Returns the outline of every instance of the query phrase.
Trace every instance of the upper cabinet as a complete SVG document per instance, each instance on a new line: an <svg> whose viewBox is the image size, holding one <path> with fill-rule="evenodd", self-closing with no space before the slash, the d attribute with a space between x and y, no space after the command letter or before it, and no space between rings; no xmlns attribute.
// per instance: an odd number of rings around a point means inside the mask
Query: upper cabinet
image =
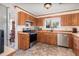
<svg viewBox="0 0 79 59"><path fill-rule="evenodd" d="M27 18L28 20L29 17L26 13L22 12L18 12L18 25L24 25Z"/></svg>
<svg viewBox="0 0 79 59"><path fill-rule="evenodd" d="M72 21L73 19L72 23L73 27L75 24L75 26L79 26L79 13L75 14L73 14L72 17Z"/></svg>
<svg viewBox="0 0 79 59"><path fill-rule="evenodd" d="M32 26L37 26L35 25L39 26L43 26L44 24L44 22L45 18L36 18L24 12L20 11L19 13L18 11L18 25L24 25L26 20L31 20L32 22ZM60 18L61 16L61 23L60 21L61 26L79 26L79 13L76 13L74 14L61 15Z"/></svg>
<svg viewBox="0 0 79 59"><path fill-rule="evenodd" d="M45 18L38 18L37 20L37 24L36 22L37 26L43 26L44 24L44 22Z"/></svg>
<svg viewBox="0 0 79 59"><path fill-rule="evenodd" d="M35 26L36 24L36 18L24 12L20 11L19 13L18 11L18 25L24 25L26 20L31 20L32 22L32 26Z"/></svg>
<svg viewBox="0 0 79 59"><path fill-rule="evenodd" d="M64 26L72 26L72 15L62 15L61 18L61 25Z"/></svg>
<svg viewBox="0 0 79 59"><path fill-rule="evenodd" d="M37 19L35 17L31 16L29 16L29 20L33 21L32 22L32 26L36 26L36 23Z"/></svg>
<svg viewBox="0 0 79 59"><path fill-rule="evenodd" d="M64 26L79 26L79 13L75 14L62 15L61 18L61 25Z"/></svg>

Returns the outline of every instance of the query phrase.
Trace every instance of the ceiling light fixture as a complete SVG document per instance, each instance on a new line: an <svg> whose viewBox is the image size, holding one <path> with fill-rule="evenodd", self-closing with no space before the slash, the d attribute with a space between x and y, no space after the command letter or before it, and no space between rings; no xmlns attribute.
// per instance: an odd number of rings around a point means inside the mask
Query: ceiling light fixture
<svg viewBox="0 0 79 59"><path fill-rule="evenodd" d="M44 6L47 10L48 9L52 6L52 3L45 3Z"/></svg>

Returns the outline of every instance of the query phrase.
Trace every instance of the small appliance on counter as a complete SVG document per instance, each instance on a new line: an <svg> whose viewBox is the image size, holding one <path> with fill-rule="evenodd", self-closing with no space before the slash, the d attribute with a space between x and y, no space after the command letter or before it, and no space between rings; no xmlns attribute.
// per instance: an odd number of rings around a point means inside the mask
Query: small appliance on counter
<svg viewBox="0 0 79 59"><path fill-rule="evenodd" d="M72 32L75 33L77 33L77 28L72 28Z"/></svg>

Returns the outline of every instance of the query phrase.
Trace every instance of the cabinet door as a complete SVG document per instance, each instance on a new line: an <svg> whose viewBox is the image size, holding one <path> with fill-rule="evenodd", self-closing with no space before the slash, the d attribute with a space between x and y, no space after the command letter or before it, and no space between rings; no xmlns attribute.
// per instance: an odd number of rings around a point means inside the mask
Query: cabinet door
<svg viewBox="0 0 79 59"><path fill-rule="evenodd" d="M26 20L29 19L29 15L23 12L18 12L18 25L24 25Z"/></svg>
<svg viewBox="0 0 79 59"><path fill-rule="evenodd" d="M79 38L78 37L74 37L74 50L75 54L79 56Z"/></svg>
<svg viewBox="0 0 79 59"><path fill-rule="evenodd" d="M42 43L46 43L46 34L47 33L43 32L41 34L41 39L40 39Z"/></svg>
<svg viewBox="0 0 79 59"><path fill-rule="evenodd" d="M62 15L61 18L61 25L64 26L71 26L72 24L72 15L70 14L68 15Z"/></svg>
<svg viewBox="0 0 79 59"><path fill-rule="evenodd" d="M24 33L23 37L24 49L28 49L30 44L29 42L30 38L29 40L29 34L27 34L25 35Z"/></svg>
<svg viewBox="0 0 79 59"><path fill-rule="evenodd" d="M18 34L18 47L19 49L23 49L24 47L24 41L22 36L24 36L22 34Z"/></svg>
<svg viewBox="0 0 79 59"><path fill-rule="evenodd" d="M70 15L67 15L67 24L68 26L72 26L72 16L73 18L72 14L68 14Z"/></svg>
<svg viewBox="0 0 79 59"><path fill-rule="evenodd" d="M41 32L38 32L37 35L37 41L40 42L41 42L41 38L42 38Z"/></svg>
<svg viewBox="0 0 79 59"><path fill-rule="evenodd" d="M79 26L79 13L77 13L77 26Z"/></svg>
<svg viewBox="0 0 79 59"><path fill-rule="evenodd" d="M24 50L29 48L29 34L23 34L19 33L18 36L18 45L19 49L23 49Z"/></svg>
<svg viewBox="0 0 79 59"><path fill-rule="evenodd" d="M56 45L57 43L57 37L56 33L49 33L49 35L47 37L47 43L52 45Z"/></svg>
<svg viewBox="0 0 79 59"><path fill-rule="evenodd" d="M73 17L72 18L73 22L72 20L72 23L73 26L77 26L77 14L72 14Z"/></svg>
<svg viewBox="0 0 79 59"><path fill-rule="evenodd" d="M47 39L46 41L47 37L46 32L39 32L37 35L37 39L39 42L46 43Z"/></svg>
<svg viewBox="0 0 79 59"><path fill-rule="evenodd" d="M38 18L37 20L37 24L36 22L37 26L43 26L44 22L43 24L44 20L44 18Z"/></svg>
<svg viewBox="0 0 79 59"><path fill-rule="evenodd" d="M69 48L73 48L73 37L70 33L68 36L68 40Z"/></svg>
<svg viewBox="0 0 79 59"><path fill-rule="evenodd" d="M37 19L32 16L29 17L32 22L32 26L36 26L36 21Z"/></svg>
<svg viewBox="0 0 79 59"><path fill-rule="evenodd" d="M64 16L61 16L61 24L62 26L66 26L67 24L67 22L66 17L67 19L66 15L62 15Z"/></svg>

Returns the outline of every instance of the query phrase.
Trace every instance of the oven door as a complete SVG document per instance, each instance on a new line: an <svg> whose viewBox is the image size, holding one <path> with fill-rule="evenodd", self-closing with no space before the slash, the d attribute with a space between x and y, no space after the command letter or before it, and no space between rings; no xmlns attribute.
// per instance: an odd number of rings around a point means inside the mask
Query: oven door
<svg viewBox="0 0 79 59"><path fill-rule="evenodd" d="M37 38L37 34L35 33L30 33L30 47L32 47L35 43L36 45Z"/></svg>
<svg viewBox="0 0 79 59"><path fill-rule="evenodd" d="M30 43L37 40L37 34L35 33L30 33Z"/></svg>

